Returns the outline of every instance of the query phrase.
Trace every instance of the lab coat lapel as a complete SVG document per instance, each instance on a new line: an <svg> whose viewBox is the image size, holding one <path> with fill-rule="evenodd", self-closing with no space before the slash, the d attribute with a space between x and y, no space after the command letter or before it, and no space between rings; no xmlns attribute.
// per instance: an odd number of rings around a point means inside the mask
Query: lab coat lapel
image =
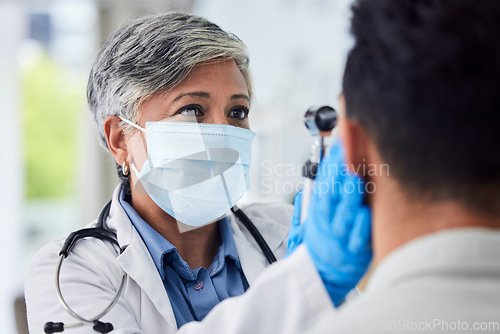
<svg viewBox="0 0 500 334"><path fill-rule="evenodd" d="M177 328L175 317L167 294L160 276L148 251L139 235L135 231L132 241L126 249L117 259L120 264L129 277L135 281L147 295L158 311L167 321L171 325L173 330Z"/></svg>
<svg viewBox="0 0 500 334"><path fill-rule="evenodd" d="M146 294L159 312L163 317L171 326L173 331L177 330L177 325L171 304L160 276L146 246L138 233L135 229L118 201L119 188L116 188L113 196L113 200L110 211L109 217L106 223L110 229L116 232L118 241L121 247L126 246L126 249L117 257L117 261L130 278L135 281Z"/></svg>
<svg viewBox="0 0 500 334"><path fill-rule="evenodd" d="M254 283L259 274L266 268L268 264L266 259L259 249L255 248L246 238L239 230L240 233L234 235L234 239L235 243L238 253L240 263L244 274L250 286Z"/></svg>
<svg viewBox="0 0 500 334"><path fill-rule="evenodd" d="M256 242L247 229L237 222L237 218L232 214L229 218L233 232L234 239L242 269L249 284L251 286L259 275L269 264L267 260ZM279 248L288 232L286 227L277 225L258 217L250 217L253 223L261 233L271 249L274 253Z"/></svg>

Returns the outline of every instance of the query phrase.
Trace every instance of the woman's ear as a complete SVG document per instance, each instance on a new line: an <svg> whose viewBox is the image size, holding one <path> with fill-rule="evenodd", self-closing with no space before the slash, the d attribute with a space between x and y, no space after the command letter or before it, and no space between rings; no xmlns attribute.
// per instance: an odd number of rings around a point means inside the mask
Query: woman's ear
<svg viewBox="0 0 500 334"><path fill-rule="evenodd" d="M119 125L121 121L119 117L115 116L108 116L104 121L104 130L108 147L110 152L118 164L122 165L124 161L126 161L128 155L128 151L122 126Z"/></svg>
<svg viewBox="0 0 500 334"><path fill-rule="evenodd" d="M364 164L369 163L367 160L367 152L368 138L364 129L356 121L348 119L346 116L346 107L344 95L340 94L340 105L341 111L339 123L339 133L344 147L346 164L349 166L349 171L353 173L357 171L364 170L360 167Z"/></svg>

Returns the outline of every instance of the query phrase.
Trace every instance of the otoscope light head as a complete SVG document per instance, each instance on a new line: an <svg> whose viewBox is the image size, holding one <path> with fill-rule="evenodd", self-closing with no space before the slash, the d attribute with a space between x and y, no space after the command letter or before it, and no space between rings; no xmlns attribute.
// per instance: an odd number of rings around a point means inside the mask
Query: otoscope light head
<svg viewBox="0 0 500 334"><path fill-rule="evenodd" d="M332 107L328 106L324 106L320 108L319 108L316 113L315 121L320 131L331 131L336 126L337 120L337 112Z"/></svg>
<svg viewBox="0 0 500 334"><path fill-rule="evenodd" d="M337 120L337 112L332 107L328 106L321 106L323 107L316 108L314 107L307 110L304 117L304 121L306 126L309 130L312 136L318 136L320 132L328 132L332 130L336 126Z"/></svg>

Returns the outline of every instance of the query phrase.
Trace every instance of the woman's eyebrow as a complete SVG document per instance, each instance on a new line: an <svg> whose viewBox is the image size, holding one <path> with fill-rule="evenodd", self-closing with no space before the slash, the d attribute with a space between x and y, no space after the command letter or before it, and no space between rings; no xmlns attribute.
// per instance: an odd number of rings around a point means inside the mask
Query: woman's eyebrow
<svg viewBox="0 0 500 334"><path fill-rule="evenodd" d="M183 93L177 96L173 101L174 102L186 96L190 96L202 98L210 98L210 94L206 92L189 92L187 93Z"/></svg>
<svg viewBox="0 0 500 334"><path fill-rule="evenodd" d="M246 99L244 100L250 101L249 97L245 94L236 94L231 96L231 100L242 99Z"/></svg>
<svg viewBox="0 0 500 334"><path fill-rule="evenodd" d="M172 101L175 102L180 99L187 96L202 98L209 98L211 97L210 93L201 91L199 92L195 92L181 93ZM245 94L235 94L231 96L231 100L242 99L246 99L244 100L250 101L250 98Z"/></svg>

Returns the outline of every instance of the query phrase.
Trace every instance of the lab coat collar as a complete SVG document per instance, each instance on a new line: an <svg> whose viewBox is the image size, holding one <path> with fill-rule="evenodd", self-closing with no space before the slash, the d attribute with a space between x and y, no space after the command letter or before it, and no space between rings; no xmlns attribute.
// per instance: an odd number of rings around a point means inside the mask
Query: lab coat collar
<svg viewBox="0 0 500 334"><path fill-rule="evenodd" d="M121 187L119 185L113 193L112 202L109 215L106 224L108 229L116 233L118 242L121 247L126 247L122 254L117 257L117 261L130 278L136 282L148 296L159 312L167 321L172 327L172 331L176 331L177 325L170 301L160 276L146 246L121 206L118 199ZM156 273L156 275L151 275L151 273ZM148 267L150 270L143 269Z"/></svg>
<svg viewBox="0 0 500 334"><path fill-rule="evenodd" d="M228 217L233 233L234 240L237 250L242 269L250 286L253 284L258 276L269 264L257 243L248 230L240 223L235 215L231 213ZM265 238L270 248L279 260L280 254L275 253L285 241L288 235L288 226L274 223L268 219L262 218L247 212L248 215L253 223ZM246 210L243 206L242 210Z"/></svg>
<svg viewBox="0 0 500 334"><path fill-rule="evenodd" d="M486 228L468 228L466 229L455 229L439 232L416 239L398 249L389 255L378 265L368 283L366 294L393 287L403 282L425 275L455 274L468 272L472 274L496 267L496 274L500 273L500 231Z"/></svg>

